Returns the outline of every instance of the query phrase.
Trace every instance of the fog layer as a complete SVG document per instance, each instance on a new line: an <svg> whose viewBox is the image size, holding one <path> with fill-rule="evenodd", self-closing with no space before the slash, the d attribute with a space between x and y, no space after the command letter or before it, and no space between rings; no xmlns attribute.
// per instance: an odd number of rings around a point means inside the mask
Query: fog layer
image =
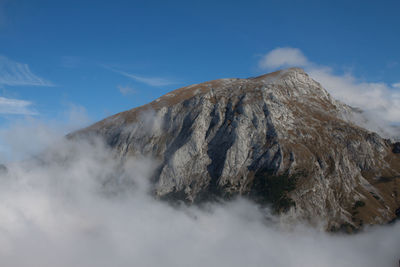
<svg viewBox="0 0 400 267"><path fill-rule="evenodd" d="M400 253L400 224L370 228L357 235L332 235L300 224L290 229L281 226L279 218L271 215L268 209L263 209L248 201L240 198L229 203L209 204L202 207L173 206L153 198L148 181L155 166L154 160L143 158L132 158L122 163L98 139L89 142L58 140L53 139L52 147L33 159L8 163L7 170L0 169L0 266L32 266L51 267L82 266L86 267L117 266L340 266L396 266Z"/></svg>

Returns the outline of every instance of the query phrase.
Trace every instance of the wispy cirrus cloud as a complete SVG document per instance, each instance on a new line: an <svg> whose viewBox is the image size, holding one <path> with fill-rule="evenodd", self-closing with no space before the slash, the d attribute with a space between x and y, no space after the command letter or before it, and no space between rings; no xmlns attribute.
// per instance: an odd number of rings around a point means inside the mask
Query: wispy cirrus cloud
<svg viewBox="0 0 400 267"><path fill-rule="evenodd" d="M53 86L55 85L51 82L36 75L32 72L27 64L23 63L16 62L4 56L0 55L0 85L17 86Z"/></svg>
<svg viewBox="0 0 400 267"><path fill-rule="evenodd" d="M38 113L30 106L32 106L32 102L24 100L1 97L0 98L0 114L4 114L25 115L35 115Z"/></svg>
<svg viewBox="0 0 400 267"><path fill-rule="evenodd" d="M162 77L152 77L139 75L130 73L112 68L108 66L102 66L104 67L116 73L117 73L141 83L147 84L147 85L156 87L159 86L165 86L169 85L178 84L179 82L166 78Z"/></svg>

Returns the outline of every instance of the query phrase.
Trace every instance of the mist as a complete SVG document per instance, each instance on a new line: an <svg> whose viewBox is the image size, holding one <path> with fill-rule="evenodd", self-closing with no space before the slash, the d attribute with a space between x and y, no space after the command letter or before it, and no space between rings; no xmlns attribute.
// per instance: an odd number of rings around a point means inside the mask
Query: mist
<svg viewBox="0 0 400 267"><path fill-rule="evenodd" d="M152 197L149 180L157 162L152 158L140 157L122 160L99 139L84 140L67 140L59 134L44 129L36 133L55 134L44 139L52 141L50 147L44 144L38 155L32 156L32 150L24 151L24 146L12 147L20 155L28 153L27 157L20 157L7 163L7 169L0 170L0 266L36 266L47 267L82 266L86 267L119 266L306 266L397 266L400 255L400 223L368 228L361 233L353 235L337 234L333 235L300 223L291 227L283 224L278 216L273 216L268 208L262 208L245 199L239 198L231 202L209 203L202 206L171 205ZM22 138L30 133L13 127L13 136ZM49 127L42 124L36 127Z"/></svg>

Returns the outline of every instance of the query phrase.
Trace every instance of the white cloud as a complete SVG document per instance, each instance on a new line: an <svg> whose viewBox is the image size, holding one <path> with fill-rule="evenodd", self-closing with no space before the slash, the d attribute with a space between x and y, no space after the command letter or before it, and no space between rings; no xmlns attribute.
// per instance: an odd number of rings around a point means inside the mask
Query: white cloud
<svg viewBox="0 0 400 267"><path fill-rule="evenodd" d="M0 85L19 86L54 86L51 82L44 79L32 73L28 65L23 63L19 63L11 60L4 56L0 56Z"/></svg>
<svg viewBox="0 0 400 267"><path fill-rule="evenodd" d="M139 82L152 86L165 86L169 85L176 84L176 82L165 78L155 77L145 77L133 74L129 74L124 72L119 72L122 74Z"/></svg>
<svg viewBox="0 0 400 267"><path fill-rule="evenodd" d="M288 47L281 48L277 47L279 48L274 49L266 54L262 58L259 62L259 67L263 69L269 69L283 67L300 67L307 66L309 63L307 59L304 55L300 49Z"/></svg>
<svg viewBox="0 0 400 267"><path fill-rule="evenodd" d="M29 157L33 157L38 155L45 149L58 143L68 133L89 125L91 121L84 107L72 104L68 104L66 110L52 120L45 121L39 117L24 116L13 119L12 124L5 127L0 127L0 163L4 163L4 161L19 160ZM28 116L33 114L24 114Z"/></svg>
<svg viewBox="0 0 400 267"><path fill-rule="evenodd" d="M222 266L344 266L397 266L400 224L367 228L363 232L353 235L334 235L299 225L288 230L281 226L279 218L273 217L267 209L262 209L253 203L240 198L228 203L211 203L202 207L184 205L173 207L164 202L155 200L150 193L149 180L155 168L152 159L132 158L124 164L99 140L90 142L63 140L61 135L49 136L49 130L38 130L39 135L43 134L43 140L57 140L52 148L41 154L38 159L7 163L7 172L2 167L0 174L0 266L56 266L60 267L73 266L97 267L116 266ZM23 144L32 132L22 128L12 132L13 142ZM21 145L14 149L22 153L27 149Z"/></svg>
<svg viewBox="0 0 400 267"><path fill-rule="evenodd" d="M116 87L118 88L118 89L121 94L125 96L128 95L136 93L134 89L132 87L128 86L122 86L120 85Z"/></svg>
<svg viewBox="0 0 400 267"><path fill-rule="evenodd" d="M33 109L31 109L32 104L30 101L0 97L0 114L9 114L30 115L34 115L38 113Z"/></svg>
<svg viewBox="0 0 400 267"><path fill-rule="evenodd" d="M112 71L120 74L124 76L132 79L138 82L140 82L148 85L157 87L158 86L165 86L179 83L177 82L166 78L158 77L147 77L135 74L128 73L123 71L117 70L108 66L102 66Z"/></svg>
<svg viewBox="0 0 400 267"><path fill-rule="evenodd" d="M342 75L334 75L332 69L321 67L317 68L313 68L307 69L311 77L319 82L337 99L345 103L376 115L389 122L400 122L400 91L382 82L378 83L370 82L361 82L350 73L346 73Z"/></svg>
<svg viewBox="0 0 400 267"><path fill-rule="evenodd" d="M369 82L361 81L349 72L340 74L334 73L333 69L329 67L319 65L308 60L298 48L278 48L271 51L265 55L259 65L263 69L269 70L275 68L298 66L302 66L311 77L320 83L335 98L351 106L361 108L364 112L364 122L354 121L362 126L379 133L387 137L398 137L399 133L397 128L393 128L391 124L400 122L400 92L398 88L400 88L400 83L389 85L383 82Z"/></svg>

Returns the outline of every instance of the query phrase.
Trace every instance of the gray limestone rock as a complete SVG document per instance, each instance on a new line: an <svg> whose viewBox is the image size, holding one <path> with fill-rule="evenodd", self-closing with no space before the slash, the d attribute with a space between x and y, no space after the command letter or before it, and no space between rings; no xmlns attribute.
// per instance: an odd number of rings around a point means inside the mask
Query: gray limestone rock
<svg viewBox="0 0 400 267"><path fill-rule="evenodd" d="M313 80L301 69L294 68L247 79L221 79L181 88L171 92L146 105L115 115L69 136L87 136L93 134L102 136L123 160L131 156L145 155L157 159L159 164L153 175L154 193L159 198L179 199L192 203L215 197L228 198L237 195L247 196L262 204L269 204L288 220L304 219L313 223L324 222L324 227L333 230L343 228L356 229L365 224L386 223L395 217L395 210L400 207L400 154L395 154L390 142L373 133L354 124L351 120L354 109L333 99L319 83Z"/></svg>

